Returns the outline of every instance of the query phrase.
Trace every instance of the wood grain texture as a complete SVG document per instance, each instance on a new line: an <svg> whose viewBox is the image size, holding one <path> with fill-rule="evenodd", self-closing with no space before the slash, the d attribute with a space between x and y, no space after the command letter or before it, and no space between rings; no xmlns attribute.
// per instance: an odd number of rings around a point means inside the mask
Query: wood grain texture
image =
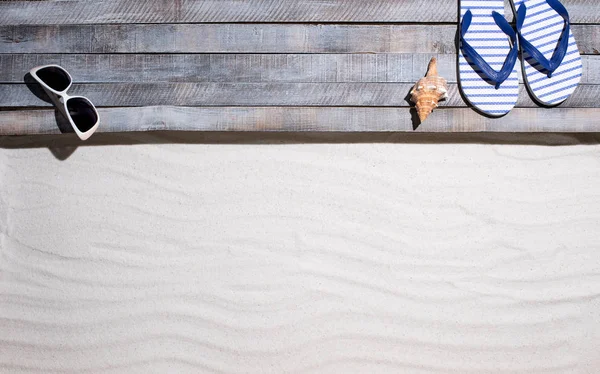
<svg viewBox="0 0 600 374"><path fill-rule="evenodd" d="M415 82L424 75L428 63L432 55L415 53L391 54L380 54L0 54L0 83L22 83L25 74L34 66L56 63L66 68L78 83L161 82L219 82L274 83L278 82L319 83ZM438 59L440 74L452 82L456 82L456 55L444 54L434 54ZM596 71L596 67L600 68L600 56L583 56L587 63L584 71L586 83L600 83L600 71Z"/></svg>
<svg viewBox="0 0 600 374"><path fill-rule="evenodd" d="M180 106L387 106L406 107L412 105L409 101L409 94L415 83L237 83L145 83L75 84L69 91L69 95L79 95L87 97L98 107L171 105ZM25 84L0 84L0 106L16 108L47 106L46 102L33 94ZM560 106L570 108L586 108L597 107L600 94L600 85L582 85ZM467 107L460 94L457 84L449 84L448 99L440 102L440 106ZM528 94L524 86L520 84L520 95L516 107L539 107Z"/></svg>
<svg viewBox="0 0 600 374"><path fill-rule="evenodd" d="M361 1L359 6L355 0L276 2L270 0L176 1L153 0L141 3L110 0L102 2L58 1L0 3L3 12L0 16L0 64L0 108L9 109L4 115L12 123L15 109L47 106L21 83L22 75L34 65L56 62L68 68L78 82L69 93L85 95L100 107L137 107L163 105L169 106L200 107L207 109L245 107L251 112L253 108L270 107L286 118L297 107L339 107L344 112L351 107L391 108L405 112L402 123L413 124L407 99L412 84L423 75L427 61L432 56L438 56L441 73L450 80L450 99L440 105L454 110L446 112L448 121L461 121L473 114L460 95L456 83L456 20L442 21L438 16L456 18L456 2L436 0L423 5L413 1ZM600 38L600 24L593 23L599 9L587 0L566 1L575 24L573 30L584 58L582 84L562 108L596 108L599 95L598 42ZM565 121L560 113L538 108L535 118L553 124L552 129L569 131L572 120ZM522 86L517 108L537 108ZM479 132L482 127L468 120L465 126ZM403 19L409 11L416 14L407 24ZM537 128L527 121L523 128L533 131ZM368 122L377 131L383 130L373 120ZM587 119L579 128L591 131ZM173 124L164 125L177 127L182 123L176 118ZM341 117L353 121L354 112ZM31 24L27 17L39 19L38 24ZM432 129L457 127L433 125ZM142 119L147 111L140 109L139 115ZM354 125L349 125L347 131L355 131ZM274 118L274 129L281 125ZM433 17L431 22L420 17ZM162 116L160 123L170 120ZM384 118L383 123L393 124Z"/></svg>
<svg viewBox="0 0 600 374"><path fill-rule="evenodd" d="M451 82L457 82L456 55L448 54L394 53L383 53L379 54L4 54L0 54L0 83L23 83L25 74L33 67L48 64L58 64L66 68L77 83L150 83L173 82L258 83L414 83L423 76L431 57L437 57L439 74ZM594 55L582 55L583 69L581 84L600 84L600 56ZM517 71L521 79L521 69Z"/></svg>
<svg viewBox="0 0 600 374"><path fill-rule="evenodd" d="M428 138L388 136L392 143L339 144L202 144L201 134L141 134L118 137L122 145L80 147L65 161L56 160L43 141L33 148L1 149L0 195L9 207L0 238L0 373L32 373L283 373L590 374L598 370L600 337L600 248L596 232L600 221L600 146L597 138L548 135L518 138L537 144L501 145L480 144L504 140L485 136L468 136ZM558 143L570 146L539 146Z"/></svg>
<svg viewBox="0 0 600 374"><path fill-rule="evenodd" d="M398 25L339 25L279 24L161 24L139 25L126 24L121 25L33 26L0 26L0 39L2 43L2 53L200 53L427 53L456 54L455 38L458 26L441 24L433 26L424 24ZM582 54L599 54L600 25L574 25L572 29Z"/></svg>
<svg viewBox="0 0 600 374"><path fill-rule="evenodd" d="M540 109L528 108L515 108L505 117L493 119L485 117L470 109L462 108L439 108L420 126L415 111L408 108L340 107L224 107L206 108L190 107L149 106L137 108L99 108L101 123L98 132L179 131L277 131L300 132L312 131L325 132L371 132L388 131L410 132L414 131L433 132L600 132L600 122L596 119L600 113L600 108L579 109L553 108L551 117ZM34 110L30 111L0 111L0 135L60 134L59 125L62 117L53 110Z"/></svg>
<svg viewBox="0 0 600 374"><path fill-rule="evenodd" d="M121 25L34 26L0 26L0 37L3 41L3 53L214 53L287 53L414 52L455 53L454 36L456 32L456 26L444 25L434 28L424 25L317 25L295 24L167 24L133 25Z"/></svg>
<svg viewBox="0 0 600 374"><path fill-rule="evenodd" d="M133 3L126 0L115 0L93 1L78 0L74 1L8 1L0 2L0 24L17 25L59 24L64 25L77 24L168 23L235 23L239 22L262 23L269 22L286 23L321 23L325 22L336 23L358 22L393 23L405 22L438 23L457 22L457 2L452 0L430 0L426 2L418 0L331 0L325 1L303 0L250 0L246 1L226 0L197 0L175 1L153 0ZM600 23L600 11L595 0L563 0L573 23ZM510 19L514 16L507 2L505 9L505 16Z"/></svg>

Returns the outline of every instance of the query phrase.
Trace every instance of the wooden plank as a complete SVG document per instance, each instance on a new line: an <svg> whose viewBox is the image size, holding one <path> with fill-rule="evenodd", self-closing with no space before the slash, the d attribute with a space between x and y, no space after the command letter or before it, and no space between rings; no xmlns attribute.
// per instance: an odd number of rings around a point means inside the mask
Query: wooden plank
<svg viewBox="0 0 600 374"><path fill-rule="evenodd" d="M62 25L85 24L162 23L220 23L253 22L301 23L306 22L321 23L325 22L338 23L357 22L361 23L372 22L380 23L423 22L457 22L457 2L452 0L430 0L425 2L420 0L331 0L325 1L303 0L201 0L173 1L155 0L132 2L126 0L80 1L16 1L0 2L0 25L21 25L58 24ZM600 23L600 8L595 0L563 0L573 23ZM504 14L511 20L513 15L507 1Z"/></svg>
<svg viewBox="0 0 600 374"><path fill-rule="evenodd" d="M2 53L311 53L388 52L455 53L454 38L456 26L444 25L435 28L425 25L325 25L251 24L154 24L152 25L102 25L62 26L10 26L0 27L0 39L4 40Z"/></svg>
<svg viewBox="0 0 600 374"><path fill-rule="evenodd" d="M98 132L169 131L336 131L340 132L411 131L443 132L600 132L600 122L596 120L600 114L600 108L580 109L554 108L551 112L532 108L517 108L504 117L494 119L485 117L470 109L462 108L441 108L435 111L424 124L418 125L414 109L404 108L326 107L232 107L210 108L157 106L138 108L103 108L99 110L102 122ZM55 113L51 110L36 110L32 111L0 111L0 135L60 134Z"/></svg>
<svg viewBox="0 0 600 374"><path fill-rule="evenodd" d="M408 54L169 54L12 54L0 55L0 83L22 83L24 74L33 67L46 64L58 64L66 68L78 83L106 83L211 82L221 83L232 82L259 83L410 83L415 82L422 77L431 57L437 57L439 73L450 82L456 82L456 55L444 54ZM581 84L600 84L600 55L583 55L583 73Z"/></svg>
<svg viewBox="0 0 600 374"><path fill-rule="evenodd" d="M130 83L105 84L78 84L73 86L68 94L86 96L99 107L170 105L187 106L386 106L407 107L409 93L414 83L146 83L142 84ZM39 107L48 104L33 94L25 84L0 84L0 107ZM600 85L580 85L572 96L562 105L566 107L583 108L597 107L600 94ZM449 99L440 103L441 106L466 107L456 84L449 84ZM537 107L527 93L522 84L517 107Z"/></svg>
<svg viewBox="0 0 600 374"><path fill-rule="evenodd" d="M423 76L430 58L434 56L438 57L440 74L450 81L456 81L456 55L444 54L416 54L405 54L76 54L12 54L0 55L0 83L22 83L24 74L35 66L53 63L66 67L78 83L125 82L263 82L343 83L357 82L413 82ZM600 67L600 56L597 63Z"/></svg>
<svg viewBox="0 0 600 374"><path fill-rule="evenodd" d="M457 25L374 25L320 25L298 24L151 24L144 25L14 26L0 26L1 53L85 53L294 53L425 53L456 54L455 40ZM574 25L572 29L582 54L598 54L600 35L600 25Z"/></svg>

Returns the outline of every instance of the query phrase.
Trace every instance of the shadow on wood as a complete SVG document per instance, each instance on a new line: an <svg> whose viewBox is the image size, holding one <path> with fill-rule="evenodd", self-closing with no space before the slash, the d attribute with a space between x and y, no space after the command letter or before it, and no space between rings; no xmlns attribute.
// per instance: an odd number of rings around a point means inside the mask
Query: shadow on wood
<svg viewBox="0 0 600 374"><path fill-rule="evenodd" d="M48 95L44 90L40 84L33 78L28 71L23 78L23 80L30 92L40 99L48 103L52 104L52 101Z"/></svg>
<svg viewBox="0 0 600 374"><path fill-rule="evenodd" d="M411 100L411 92L413 87L411 87L408 92L404 99L408 104L410 107L410 111L412 126L413 130L417 130L417 129L421 123L416 109L414 106L415 105Z"/></svg>

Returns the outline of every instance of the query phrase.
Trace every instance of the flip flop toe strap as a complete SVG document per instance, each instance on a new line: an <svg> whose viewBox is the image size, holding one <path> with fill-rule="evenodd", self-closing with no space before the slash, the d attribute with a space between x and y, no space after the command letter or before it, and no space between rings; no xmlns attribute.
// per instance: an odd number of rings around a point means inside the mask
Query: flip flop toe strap
<svg viewBox="0 0 600 374"><path fill-rule="evenodd" d="M517 37L516 33L504 17L497 12L492 12L492 15L497 25L511 40L512 47L504 62L502 69L499 71L494 70L483 58L464 38L472 21L472 13L468 9L461 22L460 43L461 49L465 57L482 72L485 77L498 89L503 82L509 77L513 70L518 57L518 50Z"/></svg>
<svg viewBox="0 0 600 374"><path fill-rule="evenodd" d="M550 60L549 60L532 44L524 38L521 32L527 11L525 3L522 3L517 12L516 26L519 37L520 44L523 51L528 53L530 57L538 63L542 67L544 72L547 73L548 78L551 78L553 73L561 64L566 54L569 45L570 25L569 16L565 7L557 0L546 0L549 6L555 10L564 20L565 22L561 36Z"/></svg>

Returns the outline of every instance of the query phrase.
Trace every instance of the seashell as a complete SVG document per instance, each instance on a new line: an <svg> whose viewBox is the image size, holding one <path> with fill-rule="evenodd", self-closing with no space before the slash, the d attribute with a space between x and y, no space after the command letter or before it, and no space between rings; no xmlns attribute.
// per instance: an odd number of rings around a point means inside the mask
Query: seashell
<svg viewBox="0 0 600 374"><path fill-rule="evenodd" d="M426 119L433 110L438 107L438 103L439 101L447 98L448 88L447 81L438 75L437 66L437 60L434 56L429 63L427 73L425 77L420 79L415 85L411 91L411 99L416 105L416 109L421 123Z"/></svg>

